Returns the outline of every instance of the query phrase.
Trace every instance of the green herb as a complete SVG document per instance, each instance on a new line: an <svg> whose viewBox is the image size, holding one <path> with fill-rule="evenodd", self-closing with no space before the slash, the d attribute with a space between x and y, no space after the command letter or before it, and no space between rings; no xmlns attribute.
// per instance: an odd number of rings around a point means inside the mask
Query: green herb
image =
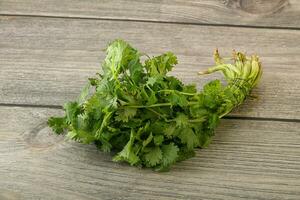
<svg viewBox="0 0 300 200"><path fill-rule="evenodd" d="M154 57L147 57L145 63L141 62L142 54L124 41L116 40L109 44L106 50L106 57L102 66L103 73L99 74L94 78L90 78L88 84L83 90L79 98L73 102L69 102L64 105L65 117L51 117L48 123L58 135L67 131L67 137L83 143L93 143L101 150L107 152L111 151L115 152L114 161L125 161L132 165L144 167L150 167L160 171L168 170L173 163L192 157L196 147L204 147L209 144L220 119L235 107L241 104L260 79L262 72L261 66L257 56L247 57L243 54L234 52L231 64L226 64L216 51L214 55L216 66L210 68L206 71L198 74L207 74L217 71L222 71L228 84L224 85L218 80L212 81L205 85L201 92L197 91L195 85L185 85L175 77L167 75L177 63L177 57L170 52Z"/></svg>

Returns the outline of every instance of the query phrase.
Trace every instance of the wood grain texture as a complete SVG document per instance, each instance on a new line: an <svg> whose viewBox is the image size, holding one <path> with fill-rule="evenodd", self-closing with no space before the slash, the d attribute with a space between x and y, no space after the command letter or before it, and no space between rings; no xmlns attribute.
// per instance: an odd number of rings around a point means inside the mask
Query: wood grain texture
<svg viewBox="0 0 300 200"><path fill-rule="evenodd" d="M64 17L96 18L101 19L121 19L159 21L174 22L193 23L216 24L244 25L270 27L287 27L300 28L300 1L296 0L200 0L141 0L88 0L83 1L79 0L42 0L38 1L32 0L0 0L0 14L21 15L59 16Z"/></svg>
<svg viewBox="0 0 300 200"><path fill-rule="evenodd" d="M222 76L220 74L198 77L197 71L205 69L213 64L212 51L218 46L221 54L230 55L231 48L260 55L263 63L264 73L261 83L252 93L258 95L259 99L250 99L231 115L240 116L300 119L300 84L300 58L298 54L300 50L300 32L292 30L278 30L226 27L219 27L149 23L67 19L67 20L30 17L1 17L0 18L0 103L15 104L54 105L61 105L65 102L76 98L87 79L95 74L100 68L100 64L104 57L103 49L108 42L116 38L122 38L128 41L138 49L151 55L156 55L168 51L173 51L179 58L179 63L172 74L178 77L187 83L197 83L199 90L205 82Z"/></svg>
<svg viewBox="0 0 300 200"><path fill-rule="evenodd" d="M54 135L46 126L45 121L51 115L60 115L62 110L36 108L6 107L2 106L0 110L0 122L0 199L231 199L253 199L257 200L270 199L299 199L300 193L300 123L235 120L223 120L211 145L207 149L198 150L195 157L175 165L169 173L157 173L150 170L131 167L126 164L115 163L111 161L111 155L99 151L92 145L85 145L66 140L61 136Z"/></svg>

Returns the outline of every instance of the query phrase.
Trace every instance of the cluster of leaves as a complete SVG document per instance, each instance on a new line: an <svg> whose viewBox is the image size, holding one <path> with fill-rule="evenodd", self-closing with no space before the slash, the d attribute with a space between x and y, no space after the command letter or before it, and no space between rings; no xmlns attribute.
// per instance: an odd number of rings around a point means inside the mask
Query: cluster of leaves
<svg viewBox="0 0 300 200"><path fill-rule="evenodd" d="M236 98L228 86L222 86L219 80L212 81L205 85L202 92L197 92L195 85L185 85L175 77L167 75L177 63L177 58L173 53L169 52L156 57L148 58L145 62L141 62L141 53L122 40L114 40L106 49L107 55L102 65L103 73L94 78L90 78L88 83L77 100L64 105L65 117L51 117L48 122L55 132L59 134L67 132L67 137L83 143L93 143L101 150L107 152L111 151L115 152L114 161L125 161L135 166L150 167L160 171L166 170L177 161L183 160L194 155L194 148L199 147L204 147L208 145L221 116L227 110L231 110L236 103Z"/></svg>

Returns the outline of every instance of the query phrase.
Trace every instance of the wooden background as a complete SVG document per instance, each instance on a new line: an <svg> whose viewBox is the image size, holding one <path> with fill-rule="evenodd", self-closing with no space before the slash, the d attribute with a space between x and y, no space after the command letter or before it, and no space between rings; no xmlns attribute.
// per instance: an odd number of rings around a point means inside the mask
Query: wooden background
<svg viewBox="0 0 300 200"><path fill-rule="evenodd" d="M40 0L0 0L0 199L171 199L259 199L300 199L300 1L296 0L111 0ZM177 164L168 173L157 173L147 169L139 169L111 161L111 155L100 152L92 145L82 145L52 134L45 122L50 115L62 115L61 105L77 96L88 78L100 69L100 63L104 56L103 49L107 43L116 38L123 38L142 51L155 55L168 51L172 51L179 56L179 64L172 73L187 83L195 82L200 87L204 83L221 75L215 75L198 78L196 72L204 69L213 64L212 51L218 46L222 55L230 55L232 48L260 55L263 63L264 73L261 83L253 92L259 99L249 99L240 107L223 120L211 145L205 149L198 150L196 157Z"/></svg>

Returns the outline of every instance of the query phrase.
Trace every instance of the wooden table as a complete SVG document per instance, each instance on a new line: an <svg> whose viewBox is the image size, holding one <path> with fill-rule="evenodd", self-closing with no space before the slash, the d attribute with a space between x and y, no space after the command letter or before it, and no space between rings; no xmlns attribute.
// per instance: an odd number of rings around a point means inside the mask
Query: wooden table
<svg viewBox="0 0 300 200"><path fill-rule="evenodd" d="M300 0L178 0L174 1L134 0L121 1L117 0L98 1L94 0L45 0L41 1L29 0L0 0L0 199L180 199L280 199L300 199ZM196 157L177 164L168 173L159 173L146 169L139 169L111 161L111 155L100 152L92 145L85 145L66 140L62 137L54 135L46 125L46 121L49 116L62 114L61 105L77 96L87 79L100 70L100 63L104 56L103 49L107 42L117 38L123 38L142 51L155 55L171 50L178 55L180 61L173 74L187 83L196 82L200 88L203 83L221 76L215 75L198 78L196 72L204 69L213 64L212 53L217 46L223 55L231 55L231 48L260 55L263 63L264 73L261 83L253 92L259 99L248 99L246 103L223 120L211 145L205 149L198 150Z"/></svg>

